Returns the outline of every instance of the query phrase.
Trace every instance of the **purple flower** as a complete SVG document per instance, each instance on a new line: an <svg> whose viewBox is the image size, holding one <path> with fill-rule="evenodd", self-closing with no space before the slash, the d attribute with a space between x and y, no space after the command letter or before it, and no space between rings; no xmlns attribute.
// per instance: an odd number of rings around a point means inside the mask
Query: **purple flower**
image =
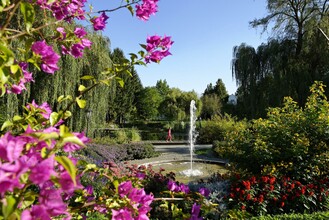
<svg viewBox="0 0 329 220"><path fill-rule="evenodd" d="M169 180L167 186L170 191L176 192L179 187L177 185L175 181L171 180Z"/></svg>
<svg viewBox="0 0 329 220"><path fill-rule="evenodd" d="M145 195L141 198L140 203L143 204L143 207L147 207L150 206L150 205L154 199L154 198L153 194L148 194L150 195Z"/></svg>
<svg viewBox="0 0 329 220"><path fill-rule="evenodd" d="M74 32L75 35L79 38L83 38L87 33L83 28L76 28Z"/></svg>
<svg viewBox="0 0 329 220"><path fill-rule="evenodd" d="M54 160L54 156L52 156L40 162L35 166L31 168L31 172L29 178L33 183L38 184L42 184L47 181L50 180L51 175L55 175L54 166L55 161Z"/></svg>
<svg viewBox="0 0 329 220"><path fill-rule="evenodd" d="M106 21L109 17L103 12L100 16L95 18L91 19L92 24L93 22L93 27L95 31L100 30L101 30L105 29Z"/></svg>
<svg viewBox="0 0 329 220"><path fill-rule="evenodd" d="M122 209L121 209L117 211L118 210L112 209L112 220L133 220L133 219L131 211L126 208Z"/></svg>
<svg viewBox="0 0 329 220"><path fill-rule="evenodd" d="M47 220L51 220L51 218L45 207L42 205L34 205L33 207L32 205L32 210L24 210L21 215L21 220L29 220L38 219Z"/></svg>
<svg viewBox="0 0 329 220"><path fill-rule="evenodd" d="M50 117L51 112L52 114L52 110L51 108L47 102L42 103L39 107L39 105L35 103L35 100L32 100L32 104L31 102L27 107L29 109L30 109L29 105L31 105L36 108L40 109L43 112L41 113L42 115L45 119L49 119Z"/></svg>
<svg viewBox="0 0 329 220"><path fill-rule="evenodd" d="M17 137L12 136L8 131L5 135L0 138L0 158L6 161L11 162L15 161L16 160L20 157L21 152L22 152L25 145L26 144L19 136Z"/></svg>
<svg viewBox="0 0 329 220"><path fill-rule="evenodd" d="M61 192L61 190L53 189L53 187L48 187L51 189L41 189L40 194L39 201L40 205L43 205L51 216L55 216L64 214L68 214L67 209L67 204L64 203L62 199Z"/></svg>
<svg viewBox="0 0 329 220"><path fill-rule="evenodd" d="M76 177L76 185L74 185L74 182L73 182L71 177L67 171L65 171L61 173L59 181L62 190L69 195L70 195L77 189L81 189L84 187L80 184L79 177Z"/></svg>
<svg viewBox="0 0 329 220"><path fill-rule="evenodd" d="M195 202L192 207L192 211L190 220L202 220L202 217L199 217L199 216L201 205L197 205Z"/></svg>
<svg viewBox="0 0 329 220"><path fill-rule="evenodd" d="M31 48L33 52L41 57L41 68L44 72L53 74L55 71L59 69L57 65L58 59L59 61L60 56L53 51L52 47L47 45L45 41L45 40L41 41L34 42Z"/></svg>
<svg viewBox="0 0 329 220"><path fill-rule="evenodd" d="M149 61L155 62L159 62L165 57L172 54L169 51L169 50L174 42L170 39L172 38L168 36L164 36L162 39L160 36L155 35L147 38L147 43L146 48L147 54L145 57L146 64L147 63L151 62Z"/></svg>
<svg viewBox="0 0 329 220"><path fill-rule="evenodd" d="M179 189L180 191L186 194L188 194L190 191L189 187L187 187L189 186L182 183L181 185L180 183Z"/></svg>
<svg viewBox="0 0 329 220"><path fill-rule="evenodd" d="M141 200L146 194L144 190L145 189L142 189L132 188L131 192L129 193L128 198L132 200L134 202L139 203Z"/></svg>
<svg viewBox="0 0 329 220"><path fill-rule="evenodd" d="M89 40L85 38L81 39L81 44L85 47L91 48L90 47L92 46L92 42Z"/></svg>
<svg viewBox="0 0 329 220"><path fill-rule="evenodd" d="M207 188L203 187L199 189L199 193L204 196L207 197L209 196L210 192L211 191Z"/></svg>
<svg viewBox="0 0 329 220"><path fill-rule="evenodd" d="M83 56L83 52L82 52L84 48L83 45L82 45L79 43L75 44L73 44L71 48L70 54L76 58L82 57Z"/></svg>
<svg viewBox="0 0 329 220"><path fill-rule="evenodd" d="M143 0L143 3L141 4L137 4L136 7L136 16L140 19L144 21L147 21L149 19L150 15L154 15L157 11L157 4L158 0Z"/></svg>
<svg viewBox="0 0 329 220"><path fill-rule="evenodd" d="M59 40L60 38L60 40L64 40L66 37L66 33L64 28L63 27L59 27L56 29L60 34Z"/></svg>
<svg viewBox="0 0 329 220"><path fill-rule="evenodd" d="M126 182L122 182L118 187L118 190L120 197L124 197L124 196L129 194L132 189L132 182L130 181L124 181Z"/></svg>

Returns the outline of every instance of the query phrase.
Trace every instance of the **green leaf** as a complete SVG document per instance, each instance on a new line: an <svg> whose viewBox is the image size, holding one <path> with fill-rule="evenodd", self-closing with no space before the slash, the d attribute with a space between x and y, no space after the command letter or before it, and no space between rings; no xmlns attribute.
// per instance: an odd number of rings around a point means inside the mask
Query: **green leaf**
<svg viewBox="0 0 329 220"><path fill-rule="evenodd" d="M57 102L61 103L59 102L63 101L64 97L64 96L65 95L62 95L58 97Z"/></svg>
<svg viewBox="0 0 329 220"><path fill-rule="evenodd" d="M1 45L0 43L0 51L2 52L0 56L0 58L2 58L4 62L3 63L4 66L10 66L14 64L14 53L10 50L4 45Z"/></svg>
<svg viewBox="0 0 329 220"><path fill-rule="evenodd" d="M57 124L59 120L58 113L56 112L52 112L50 115L50 124L53 126Z"/></svg>
<svg viewBox="0 0 329 220"><path fill-rule="evenodd" d="M80 85L78 89L78 91L82 92L86 90L86 87L82 85Z"/></svg>
<svg viewBox="0 0 329 220"><path fill-rule="evenodd" d="M146 45L144 44L140 44L141 47L146 50Z"/></svg>
<svg viewBox="0 0 329 220"><path fill-rule="evenodd" d="M13 117L13 121L18 121L22 119L24 119L20 116L16 115Z"/></svg>
<svg viewBox="0 0 329 220"><path fill-rule="evenodd" d="M86 100L81 100L83 99L76 98L76 101L78 105L81 109L85 108L86 104Z"/></svg>
<svg viewBox="0 0 329 220"><path fill-rule="evenodd" d="M88 75L84 75L86 76L83 76L79 79L84 80L89 80L94 79L94 76Z"/></svg>
<svg viewBox="0 0 329 220"><path fill-rule="evenodd" d="M1 130L2 132L4 129L8 127L13 126L13 123L10 121L9 120L5 121L2 125Z"/></svg>
<svg viewBox="0 0 329 220"><path fill-rule="evenodd" d="M12 196L8 196L7 198L6 196L6 201L7 202L3 203L2 208L2 213L5 219L9 219L7 218L15 211L17 202L16 199Z"/></svg>
<svg viewBox="0 0 329 220"><path fill-rule="evenodd" d="M128 5L127 8L130 12L133 17L134 14L134 10L132 6L130 5Z"/></svg>
<svg viewBox="0 0 329 220"><path fill-rule="evenodd" d="M121 87L124 87L124 80L120 77L115 77L116 81L118 82Z"/></svg>
<svg viewBox="0 0 329 220"><path fill-rule="evenodd" d="M112 182L116 190L117 193L118 191L119 181L117 180L115 180Z"/></svg>
<svg viewBox="0 0 329 220"><path fill-rule="evenodd" d="M35 14L34 7L29 3L25 2L21 2L20 7L21 11L23 15L24 20L27 32L30 32L30 30L32 27L33 23L35 19Z"/></svg>
<svg viewBox="0 0 329 220"><path fill-rule="evenodd" d="M83 142L77 137L73 135L72 136L68 136L64 138L63 137L63 141L62 144L71 143L77 144L77 145L85 147L83 146L85 146Z"/></svg>
<svg viewBox="0 0 329 220"><path fill-rule="evenodd" d="M33 204L37 195L35 192L31 191L28 191L24 193L24 198L22 202L21 208L24 209L28 208L29 206Z"/></svg>
<svg viewBox="0 0 329 220"><path fill-rule="evenodd" d="M72 161L67 157L65 156L57 156L56 155L55 160L62 165L69 174L74 184L76 185L76 168Z"/></svg>
<svg viewBox="0 0 329 220"><path fill-rule="evenodd" d="M10 68L11 72L14 74L20 69L19 65L11 65Z"/></svg>
<svg viewBox="0 0 329 220"><path fill-rule="evenodd" d="M66 119L72 116L72 113L69 111L65 111L64 115L64 119Z"/></svg>
<svg viewBox="0 0 329 220"><path fill-rule="evenodd" d="M47 156L47 148L45 147L43 147L41 151L41 157L44 158Z"/></svg>

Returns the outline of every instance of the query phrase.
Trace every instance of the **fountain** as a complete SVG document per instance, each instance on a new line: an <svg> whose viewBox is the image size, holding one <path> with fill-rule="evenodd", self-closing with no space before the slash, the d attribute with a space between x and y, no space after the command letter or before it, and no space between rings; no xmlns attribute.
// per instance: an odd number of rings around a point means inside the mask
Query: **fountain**
<svg viewBox="0 0 329 220"><path fill-rule="evenodd" d="M189 139L190 157L190 169L182 171L183 174L187 176L197 176L202 175L202 172L200 170L194 169L193 168L193 159L194 149L194 145L197 135L196 130L195 132L196 125L195 127L196 119L196 109L195 102L193 99L190 104L190 122Z"/></svg>
<svg viewBox="0 0 329 220"><path fill-rule="evenodd" d="M185 183L196 181L200 179L204 179L210 176L215 173L227 173L223 162L209 159L205 159L193 161L194 151L194 144L196 140L197 135L196 128L196 111L197 109L195 105L195 101L193 99L190 104L190 118L189 141L188 139L189 145L189 159L175 160L177 159L171 160L157 161L153 162L143 163L143 165L147 165L151 164L155 169L155 170L160 169L158 170L165 169L166 173L173 172L176 174L175 179L180 182Z"/></svg>

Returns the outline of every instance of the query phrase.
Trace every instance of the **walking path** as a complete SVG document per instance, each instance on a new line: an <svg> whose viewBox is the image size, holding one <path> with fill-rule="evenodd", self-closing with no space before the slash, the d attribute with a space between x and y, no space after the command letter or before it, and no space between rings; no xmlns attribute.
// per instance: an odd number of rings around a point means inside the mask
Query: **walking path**
<svg viewBox="0 0 329 220"><path fill-rule="evenodd" d="M190 160L190 152L189 145L185 144L175 144L170 143L166 144L154 145L156 151L161 153L160 156L152 158L145 158L147 159L128 161L132 164L138 164L136 165L155 163L162 163L170 161L175 161ZM194 154L193 157L193 161L201 161L212 162L221 163L225 164L226 162L225 161L218 158L214 155L213 154L199 155ZM195 150L202 149L208 149L212 147L212 145L195 145L194 148Z"/></svg>

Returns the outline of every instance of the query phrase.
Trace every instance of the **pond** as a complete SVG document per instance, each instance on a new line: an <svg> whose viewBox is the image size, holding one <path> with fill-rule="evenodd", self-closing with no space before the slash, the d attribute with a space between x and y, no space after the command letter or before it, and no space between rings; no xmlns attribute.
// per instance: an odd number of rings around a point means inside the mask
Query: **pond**
<svg viewBox="0 0 329 220"><path fill-rule="evenodd" d="M201 179L205 179L209 178L212 174L217 173L223 174L227 172L227 170L223 164L206 161L194 161L193 164L193 168L192 173L190 167L191 169L190 161L184 160L182 161L173 161L158 163L152 163L153 168L155 171L159 171L161 167L162 168L166 171L162 172L165 173L174 172L176 175L176 180L178 181L186 184L190 182L196 181Z"/></svg>

